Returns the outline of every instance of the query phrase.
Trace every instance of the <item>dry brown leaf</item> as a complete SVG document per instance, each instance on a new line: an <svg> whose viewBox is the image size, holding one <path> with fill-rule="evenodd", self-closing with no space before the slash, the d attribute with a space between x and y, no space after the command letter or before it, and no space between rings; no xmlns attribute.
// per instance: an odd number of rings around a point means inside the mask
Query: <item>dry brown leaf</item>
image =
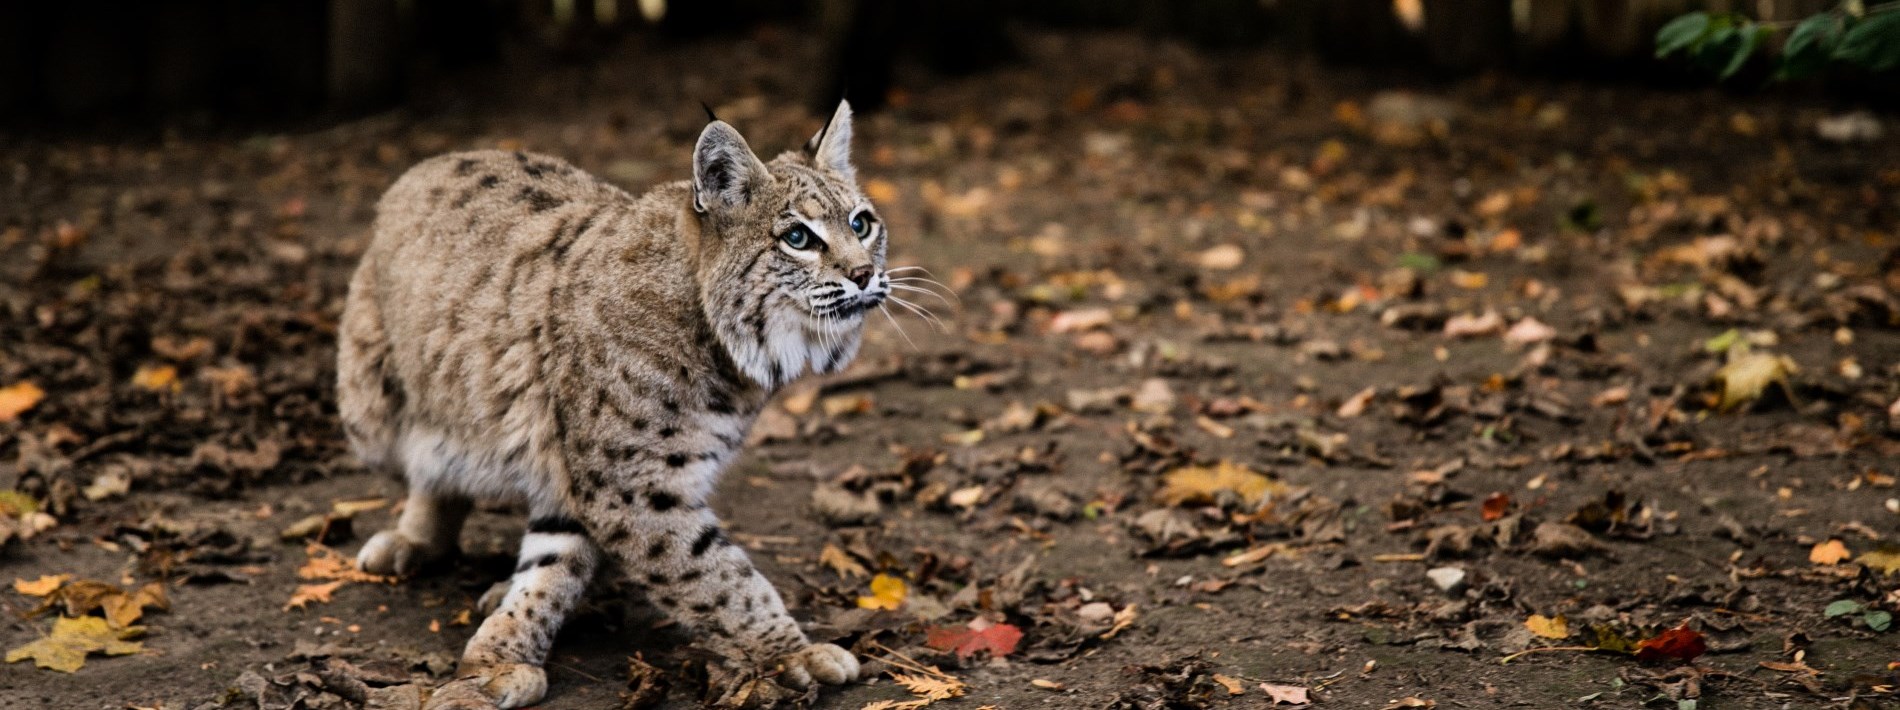
<svg viewBox="0 0 1900 710"><path fill-rule="evenodd" d="M305 579L321 579L371 583L396 581L395 577L372 574L357 569L354 560L329 547L320 544L312 543L305 548L309 559L298 571L298 577Z"/></svg>
<svg viewBox="0 0 1900 710"><path fill-rule="evenodd" d="M1265 682L1258 684L1259 689L1266 693L1272 704L1303 705L1310 704L1308 688L1300 686L1269 684Z"/></svg>
<svg viewBox="0 0 1900 710"><path fill-rule="evenodd" d="M1229 696L1236 696L1244 694L1244 688L1240 680L1226 675L1216 673L1211 675L1211 678L1225 689Z"/></svg>
<svg viewBox="0 0 1900 710"><path fill-rule="evenodd" d="M1337 409L1335 414L1342 418L1355 418L1363 414L1378 391L1376 387L1367 387L1346 400Z"/></svg>
<svg viewBox="0 0 1900 710"><path fill-rule="evenodd" d="M933 701L949 699L963 695L966 687L960 680L947 676L936 676L916 674L892 673L893 680L920 698Z"/></svg>
<svg viewBox="0 0 1900 710"><path fill-rule="evenodd" d="M1789 377L1799 370L1789 357L1757 352L1741 352L1732 356L1730 361L1715 373L1713 379L1721 389L1717 407L1721 411L1731 411L1759 399L1771 384L1779 384L1787 391Z"/></svg>
<svg viewBox="0 0 1900 710"><path fill-rule="evenodd" d="M31 409L44 399L45 391L32 382L21 381L0 389L0 423L12 422L21 414Z"/></svg>
<svg viewBox="0 0 1900 710"><path fill-rule="evenodd" d="M820 564L832 570L840 576L849 579L866 576L870 573L865 567L836 545L826 544L821 553L819 560Z"/></svg>
<svg viewBox="0 0 1900 710"><path fill-rule="evenodd" d="M44 575L36 580L30 582L23 579L16 578L13 585L16 591L25 595L39 597L47 597L72 578L72 574L60 574L58 575Z"/></svg>
<svg viewBox="0 0 1900 710"><path fill-rule="evenodd" d="M303 609L310 603L329 603L335 591L345 584L346 580L337 580L328 583L300 585L292 596L284 606L283 610L287 611L291 609Z"/></svg>
<svg viewBox="0 0 1900 710"><path fill-rule="evenodd" d="M1267 497L1285 495L1288 490L1287 486L1230 461L1223 460L1212 467L1189 466L1176 469L1166 474L1164 485L1157 493L1157 498L1168 505L1180 505L1186 503L1206 504L1215 502L1223 492L1231 493L1250 505L1257 504Z"/></svg>

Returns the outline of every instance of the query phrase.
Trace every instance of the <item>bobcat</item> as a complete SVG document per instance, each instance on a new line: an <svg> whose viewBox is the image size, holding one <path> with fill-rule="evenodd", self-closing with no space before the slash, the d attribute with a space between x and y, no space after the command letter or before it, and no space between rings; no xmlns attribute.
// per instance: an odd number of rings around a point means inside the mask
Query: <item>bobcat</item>
<svg viewBox="0 0 1900 710"><path fill-rule="evenodd" d="M480 151L437 156L410 169L382 197L371 243L352 279L340 329L338 403L350 445L366 464L400 471L409 489L399 522L366 542L356 559L370 572L408 574L456 550L460 527L475 500L524 504L530 516L514 576L483 600L492 610L468 643L452 683L506 709L531 704L546 695L545 660L557 630L603 562L615 564L654 603L735 667L777 673L779 682L798 687L855 681L858 659L837 645L809 642L771 584L726 537L706 501L720 472L737 456L752 420L773 392L806 372L838 372L859 349L864 316L891 296L884 224L858 187L849 154L853 114L841 102L823 129L800 150L761 163L735 128L713 117L695 143L691 180L664 184L637 198L554 158L522 152Z"/></svg>

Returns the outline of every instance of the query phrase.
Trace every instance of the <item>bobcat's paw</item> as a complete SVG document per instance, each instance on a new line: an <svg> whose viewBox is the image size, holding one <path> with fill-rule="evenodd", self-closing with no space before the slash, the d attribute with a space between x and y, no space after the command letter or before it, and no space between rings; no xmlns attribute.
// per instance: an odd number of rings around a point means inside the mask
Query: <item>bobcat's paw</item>
<svg viewBox="0 0 1900 710"><path fill-rule="evenodd" d="M547 688L546 672L540 667L517 663L503 663L486 667L460 677L443 685L432 694L423 710L506 710L533 704L545 696Z"/></svg>
<svg viewBox="0 0 1900 710"><path fill-rule="evenodd" d="M449 550L430 548L419 542L410 540L394 529L379 532L368 541L359 552L356 559L359 568L372 574L408 576L418 571L426 564L448 556Z"/></svg>
<svg viewBox="0 0 1900 710"><path fill-rule="evenodd" d="M859 673L859 662L852 653L836 645L827 643L817 643L784 656L779 662L782 672L777 678L781 684L798 688L808 687L814 679L825 684L836 685L856 681Z"/></svg>

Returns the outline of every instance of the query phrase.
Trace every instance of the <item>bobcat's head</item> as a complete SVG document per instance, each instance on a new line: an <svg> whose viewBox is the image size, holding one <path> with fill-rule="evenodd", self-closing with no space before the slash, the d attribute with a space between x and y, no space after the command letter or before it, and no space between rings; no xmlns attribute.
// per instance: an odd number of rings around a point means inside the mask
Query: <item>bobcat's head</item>
<svg viewBox="0 0 1900 710"><path fill-rule="evenodd" d="M799 151L787 151L767 163L758 160L736 128L715 118L701 133L694 151L691 218L698 221L697 253L700 300L718 338L743 372L769 389L781 386L809 369L821 373L836 372L850 363L859 348L864 317L891 296L892 282L885 270L887 232L875 209L857 185L849 154L853 118L848 104L842 101L828 123Z"/></svg>

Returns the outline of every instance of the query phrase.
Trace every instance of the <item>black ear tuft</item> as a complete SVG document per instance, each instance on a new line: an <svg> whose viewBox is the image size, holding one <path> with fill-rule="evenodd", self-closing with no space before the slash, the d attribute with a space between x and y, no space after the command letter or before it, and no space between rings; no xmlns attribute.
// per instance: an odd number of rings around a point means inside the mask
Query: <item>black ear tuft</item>
<svg viewBox="0 0 1900 710"><path fill-rule="evenodd" d="M700 104L706 115L709 123L719 121L712 108L708 104L701 100Z"/></svg>

